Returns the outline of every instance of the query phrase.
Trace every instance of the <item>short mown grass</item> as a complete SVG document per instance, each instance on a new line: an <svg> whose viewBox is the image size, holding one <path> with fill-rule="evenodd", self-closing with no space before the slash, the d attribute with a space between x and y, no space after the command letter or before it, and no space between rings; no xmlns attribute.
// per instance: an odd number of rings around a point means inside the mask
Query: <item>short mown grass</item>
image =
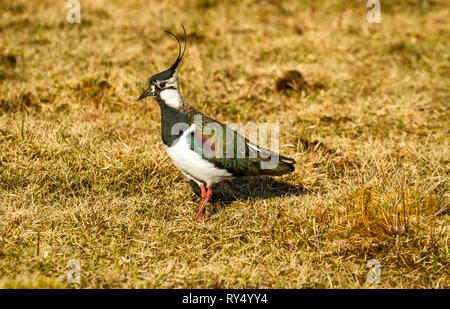
<svg viewBox="0 0 450 309"><path fill-rule="evenodd" d="M0 288L436 288L449 288L449 229L450 53L450 10L445 1L381 1L382 23L368 24L366 2L269 0L250 1L81 1L81 24L67 24L65 2L11 0L0 3ZM206 223L192 223L200 201L188 182L166 156L160 137L160 110L154 101L136 102L148 77L170 66L177 54L176 41L161 30L168 29L180 34L182 22L188 31L188 49L180 70L182 93L190 104L219 121L234 123L280 123L280 153L296 159L296 172L276 179L258 178L227 184L229 190L243 191L212 201ZM80 260L81 282L70 285L66 280L68 260ZM377 259L381 266L380 283L367 283L367 261Z"/></svg>

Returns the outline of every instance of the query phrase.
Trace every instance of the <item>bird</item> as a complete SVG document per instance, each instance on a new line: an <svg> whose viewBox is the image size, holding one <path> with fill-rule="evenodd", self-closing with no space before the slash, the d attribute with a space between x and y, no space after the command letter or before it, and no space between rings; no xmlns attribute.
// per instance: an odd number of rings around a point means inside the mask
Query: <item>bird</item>
<svg viewBox="0 0 450 309"><path fill-rule="evenodd" d="M137 102L151 96L159 105L161 114L161 135L165 150L177 169L189 179L194 181L200 188L202 203L193 222L197 222L202 217L206 222L206 206L212 195L212 185L229 178L245 176L280 176L294 171L295 160L281 155L258 145L252 142L242 135L216 120L205 115L187 103L181 94L178 79L179 66L186 52L187 36L184 25L182 25L184 36L184 47L183 52L180 40L174 33L164 30L178 41L178 56L170 68L151 76L148 80L148 88L138 97Z"/></svg>

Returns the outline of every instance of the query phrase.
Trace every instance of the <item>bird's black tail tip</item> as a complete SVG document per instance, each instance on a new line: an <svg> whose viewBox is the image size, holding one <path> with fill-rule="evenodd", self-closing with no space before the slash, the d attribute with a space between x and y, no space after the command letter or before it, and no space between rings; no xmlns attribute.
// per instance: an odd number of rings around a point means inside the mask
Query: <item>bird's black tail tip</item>
<svg viewBox="0 0 450 309"><path fill-rule="evenodd" d="M288 158L284 157L280 157L279 161L276 167L272 168L265 169L264 172L265 175L276 176L280 176L286 174L292 173L295 169L295 165L294 167L295 160Z"/></svg>
<svg viewBox="0 0 450 309"><path fill-rule="evenodd" d="M295 164L296 161L293 159L287 157L281 156L280 157L280 161L285 162L283 163L291 164L291 165Z"/></svg>

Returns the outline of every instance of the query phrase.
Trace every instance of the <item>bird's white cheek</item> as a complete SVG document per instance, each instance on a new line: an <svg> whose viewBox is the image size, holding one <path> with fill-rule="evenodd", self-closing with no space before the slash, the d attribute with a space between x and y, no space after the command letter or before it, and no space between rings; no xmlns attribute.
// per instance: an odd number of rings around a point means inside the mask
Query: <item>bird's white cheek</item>
<svg viewBox="0 0 450 309"><path fill-rule="evenodd" d="M174 108L179 108L181 105L181 97L177 90L171 89L165 89L160 92L160 96L163 101L168 105Z"/></svg>

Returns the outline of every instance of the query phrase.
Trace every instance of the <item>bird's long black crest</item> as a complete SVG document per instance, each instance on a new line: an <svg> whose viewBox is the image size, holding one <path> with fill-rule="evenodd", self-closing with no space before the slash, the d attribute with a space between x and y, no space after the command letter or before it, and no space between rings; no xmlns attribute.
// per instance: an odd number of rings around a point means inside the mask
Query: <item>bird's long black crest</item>
<svg viewBox="0 0 450 309"><path fill-rule="evenodd" d="M175 37L179 45L179 52L178 56L176 60L169 70L176 70L176 69L184 56L186 49L187 41L187 37L185 28L183 24L182 23L182 27L184 34L184 49L182 54L181 51L181 43L179 38L173 33L168 30L165 30L165 32Z"/></svg>

